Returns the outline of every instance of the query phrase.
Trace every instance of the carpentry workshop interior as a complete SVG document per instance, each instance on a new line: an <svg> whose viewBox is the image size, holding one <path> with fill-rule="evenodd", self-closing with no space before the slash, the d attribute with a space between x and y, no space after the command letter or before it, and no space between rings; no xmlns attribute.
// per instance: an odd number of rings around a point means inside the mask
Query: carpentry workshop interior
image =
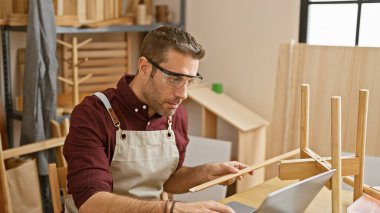
<svg viewBox="0 0 380 213"><path fill-rule="evenodd" d="M133 212L205 212L210 209L219 212L328 212L339 213L380 212L380 83L380 12L380 0L284 0L280 1L234 0L0 0L1 51L0 56L0 213L37 212Z"/></svg>

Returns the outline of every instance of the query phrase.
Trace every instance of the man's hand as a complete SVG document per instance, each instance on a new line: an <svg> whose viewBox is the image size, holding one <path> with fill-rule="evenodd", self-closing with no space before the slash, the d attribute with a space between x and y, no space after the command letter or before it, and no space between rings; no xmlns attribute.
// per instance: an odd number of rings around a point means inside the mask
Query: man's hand
<svg viewBox="0 0 380 213"><path fill-rule="evenodd" d="M240 172L238 171L247 167L248 166L244 164L236 161L230 161L232 162L219 163L215 163L209 164L205 167L207 172L209 176L209 180L212 180L220 177L226 175L233 173L237 173ZM241 180L243 176L238 176L237 178L233 178L225 182L221 183L221 185L226 185L224 186L230 185L236 181L236 179ZM253 175L253 171L248 174Z"/></svg>
<svg viewBox="0 0 380 213"><path fill-rule="evenodd" d="M222 213L234 213L233 209L228 206L222 204L214 201L200 201L202 202L188 203L184 203L178 202L175 204L174 213L217 213L215 212Z"/></svg>

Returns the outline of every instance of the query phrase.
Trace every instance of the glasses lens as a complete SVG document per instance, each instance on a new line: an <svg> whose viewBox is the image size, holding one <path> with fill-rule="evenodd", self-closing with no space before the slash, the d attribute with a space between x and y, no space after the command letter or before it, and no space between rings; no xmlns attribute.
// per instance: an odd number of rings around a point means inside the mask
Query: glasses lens
<svg viewBox="0 0 380 213"><path fill-rule="evenodd" d="M167 83L168 84L173 87L175 88L179 88L185 85L188 87L191 87L199 83L199 79L197 78L187 78L178 76L170 75L164 75L164 78Z"/></svg>

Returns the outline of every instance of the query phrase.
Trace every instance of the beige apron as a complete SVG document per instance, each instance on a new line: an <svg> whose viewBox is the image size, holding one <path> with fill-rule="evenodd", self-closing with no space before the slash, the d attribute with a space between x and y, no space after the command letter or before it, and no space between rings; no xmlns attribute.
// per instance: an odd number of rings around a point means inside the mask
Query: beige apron
<svg viewBox="0 0 380 213"><path fill-rule="evenodd" d="M117 129L116 134L116 143L113 157L109 171L113 179L113 193L146 199L159 199L163 189L163 185L165 182L175 170L178 164L179 158L179 153L176 145L174 132L171 128L171 116L168 117L168 130L146 131L137 131L121 130L119 122L108 100L104 94L99 92L94 94L102 101L110 115L114 124ZM65 204L72 203L72 198Z"/></svg>

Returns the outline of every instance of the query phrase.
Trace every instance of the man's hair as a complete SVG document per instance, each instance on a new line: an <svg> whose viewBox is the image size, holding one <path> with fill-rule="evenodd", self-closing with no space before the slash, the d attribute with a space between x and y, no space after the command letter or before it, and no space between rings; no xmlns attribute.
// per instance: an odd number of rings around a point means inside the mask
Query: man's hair
<svg viewBox="0 0 380 213"><path fill-rule="evenodd" d="M191 56L194 59L201 59L205 56L205 51L201 45L195 40L193 36L188 33L181 28L176 26L168 26L160 26L149 31L145 37L142 44L141 55L149 58L153 60L157 63L161 63L167 60L166 55L167 51L174 50L182 54Z"/></svg>

